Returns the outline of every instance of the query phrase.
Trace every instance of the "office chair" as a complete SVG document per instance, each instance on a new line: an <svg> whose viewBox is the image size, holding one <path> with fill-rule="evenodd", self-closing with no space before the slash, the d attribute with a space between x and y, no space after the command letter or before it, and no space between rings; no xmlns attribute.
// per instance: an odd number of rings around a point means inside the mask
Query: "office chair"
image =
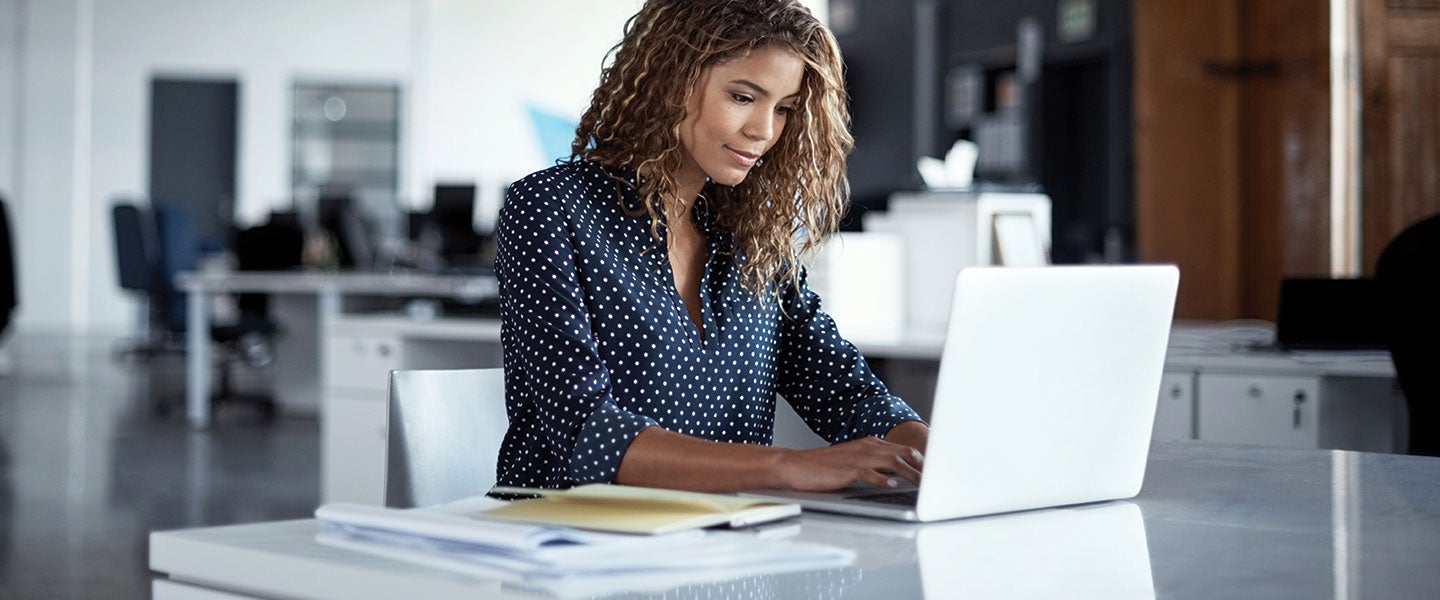
<svg viewBox="0 0 1440 600"><path fill-rule="evenodd" d="M1436 278L1440 271L1440 215L1435 215L1410 226L1387 244L1376 264L1376 279L1381 289L1383 320L1388 345L1409 413L1408 454L1440 456L1440 371L1435 370L1440 363L1440 295L1433 291Z"/></svg>
<svg viewBox="0 0 1440 600"><path fill-rule="evenodd" d="M345 194L322 195L317 204L316 225L319 230L330 238L334 244L336 266L342 269L366 270L375 267L375 262L372 225L350 196Z"/></svg>
<svg viewBox="0 0 1440 600"><path fill-rule="evenodd" d="M241 271L287 271L302 266L305 240L304 231L294 213L276 211L265 224L239 230L234 233L232 248L235 256L237 269ZM237 303L242 318L269 318L269 294L244 293L238 296Z"/></svg>
<svg viewBox="0 0 1440 600"><path fill-rule="evenodd" d="M158 255L158 237L153 216L148 209L128 202L120 202L112 206L112 219L119 288L130 292L141 300L141 322L144 332L141 338L126 343L115 351L116 357L133 357L145 359L164 354L181 354L184 349L177 339L173 338L164 324L162 285Z"/></svg>
<svg viewBox="0 0 1440 600"><path fill-rule="evenodd" d="M399 370L391 372L389 388L389 419L387 445L385 506L405 508L438 504L486 493L496 483L498 454L508 426L503 369L429 370Z"/></svg>
<svg viewBox="0 0 1440 600"><path fill-rule="evenodd" d="M5 352L6 336L14 310L18 305L18 288L15 275L15 254L13 250L12 232L5 199L0 196L0 352ZM0 366L0 372L6 367ZM1 359L0 363L9 362Z"/></svg>
<svg viewBox="0 0 1440 600"><path fill-rule="evenodd" d="M154 296L161 307L160 317L167 331L176 339L183 339L187 324L188 305L185 293L176 288L173 282L177 273L196 270L199 265L199 242L191 216L182 208L162 203L153 203L152 209L157 237L158 282ZM254 405L264 421L272 421L276 413L275 401L267 395L240 395L233 389L231 377L231 360L247 359L255 366L261 366L268 355L269 338L277 331L275 324L263 315L246 314L242 311L241 318L235 323L213 325L209 331L211 339L220 346L216 392L212 397L212 405L243 403ZM184 402L165 402L155 405L156 414L164 416Z"/></svg>

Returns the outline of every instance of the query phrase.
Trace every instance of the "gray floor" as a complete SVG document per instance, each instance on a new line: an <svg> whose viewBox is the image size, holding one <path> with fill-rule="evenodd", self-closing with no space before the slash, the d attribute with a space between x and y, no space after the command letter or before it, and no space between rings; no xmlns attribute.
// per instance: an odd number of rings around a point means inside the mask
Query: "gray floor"
<svg viewBox="0 0 1440 600"><path fill-rule="evenodd" d="M161 418L153 408L156 402L179 399L183 391L182 357L173 356L143 361L114 359L114 340L22 336L12 341L13 372L0 376L0 598L148 598L150 577L147 567L147 534L153 530L307 517L318 503L318 424L313 418L285 417L265 425L246 407L237 406L218 412L216 426L207 432L189 432L178 409Z"/></svg>

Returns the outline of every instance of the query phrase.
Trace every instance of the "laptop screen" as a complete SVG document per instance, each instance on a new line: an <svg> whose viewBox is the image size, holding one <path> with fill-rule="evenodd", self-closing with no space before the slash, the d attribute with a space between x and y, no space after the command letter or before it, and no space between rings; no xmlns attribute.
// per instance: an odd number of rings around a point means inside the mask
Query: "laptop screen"
<svg viewBox="0 0 1440 600"><path fill-rule="evenodd" d="M1375 280L1368 278L1342 278L1299 277L1284 279L1281 284L1276 321L1276 344L1282 348L1294 350L1317 349L1383 349L1387 347L1379 321L1381 309Z"/></svg>

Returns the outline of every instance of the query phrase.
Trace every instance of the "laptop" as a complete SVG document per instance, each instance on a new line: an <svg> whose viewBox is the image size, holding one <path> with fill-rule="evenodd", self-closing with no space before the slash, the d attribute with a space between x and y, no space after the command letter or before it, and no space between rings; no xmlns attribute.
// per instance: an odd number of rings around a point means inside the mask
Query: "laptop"
<svg viewBox="0 0 1440 600"><path fill-rule="evenodd" d="M740 495L796 502L806 509L923 522L1134 497L1142 485L1178 284L1178 268L1167 266L974 267L961 270L956 280L949 323L936 386L922 486L912 489L851 488L825 494L763 489Z"/></svg>
<svg viewBox="0 0 1440 600"><path fill-rule="evenodd" d="M1384 314L1378 282L1371 278L1288 277L1282 280L1278 296L1275 346L1283 350L1387 350L1382 318Z"/></svg>

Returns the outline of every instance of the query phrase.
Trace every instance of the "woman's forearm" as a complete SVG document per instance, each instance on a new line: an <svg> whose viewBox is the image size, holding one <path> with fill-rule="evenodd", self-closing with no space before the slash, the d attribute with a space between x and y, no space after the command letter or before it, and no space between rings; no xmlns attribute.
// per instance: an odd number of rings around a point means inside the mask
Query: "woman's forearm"
<svg viewBox="0 0 1440 600"><path fill-rule="evenodd" d="M869 437L817 449L799 450L753 445L715 442L694 438L655 427L646 428L633 440L624 457L615 481L620 484L708 492L734 492L749 489L773 488L821 491L841 489L857 483L865 483L881 487L896 487L902 479L918 484L925 459L915 445L924 445L924 426L914 422L914 426L898 427L891 434L900 433L907 443L897 443Z"/></svg>
<svg viewBox="0 0 1440 600"><path fill-rule="evenodd" d="M786 487L777 477L778 467L785 449L757 445L717 442L687 436L656 427L649 427L641 432L632 442L623 459L615 481L620 484L708 492L731 492L750 489Z"/></svg>

